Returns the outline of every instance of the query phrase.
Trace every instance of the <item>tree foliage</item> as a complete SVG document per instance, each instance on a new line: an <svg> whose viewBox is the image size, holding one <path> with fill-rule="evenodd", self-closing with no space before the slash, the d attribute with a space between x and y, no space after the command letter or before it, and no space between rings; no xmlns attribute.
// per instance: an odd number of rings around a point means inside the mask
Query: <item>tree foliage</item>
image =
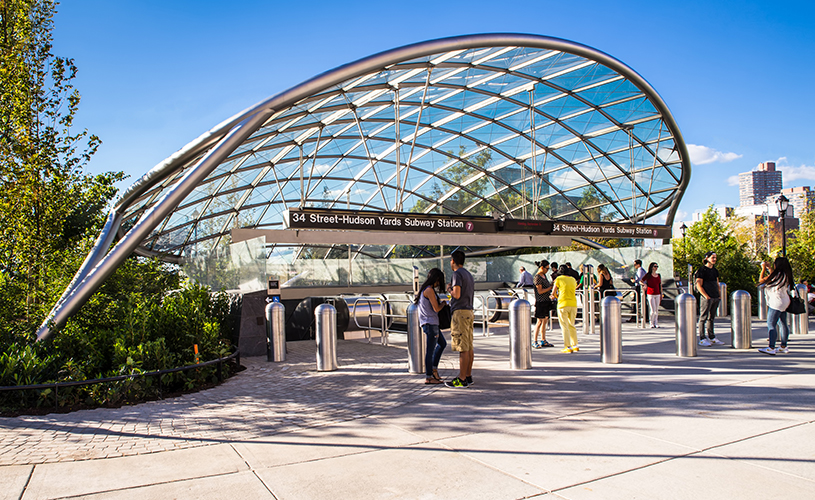
<svg viewBox="0 0 815 500"><path fill-rule="evenodd" d="M694 223L687 229L685 238L673 239L674 270L685 280L688 264L693 266L694 274L703 264L704 254L709 251L717 253L718 259L716 266L719 271L720 281L727 284L729 293L738 290L748 291L753 298L753 303L756 304L756 280L758 276L758 267L750 258L751 252L748 244L738 240L733 226L719 216L712 206L702 216L700 220Z"/></svg>
<svg viewBox="0 0 815 500"><path fill-rule="evenodd" d="M0 386L77 380L174 367L219 357L231 350L236 307L226 294L210 294L208 290L190 283L182 287L178 267L131 255L68 322L61 332L46 342L33 343L34 331L77 271L103 224L108 206L117 192L115 183L125 177L120 171L91 176L82 171L101 142L86 130L75 131L73 126L81 97L72 84L78 71L72 59L52 55L52 33L56 2L52 0L0 0L0 218ZM99 386L59 392L59 406L87 400L94 404L118 403L126 396L144 397L150 394L150 379L145 381L123 386ZM0 408L31 405L27 392L0 394ZM185 386L199 384L213 372L201 369L191 379L174 375ZM48 397L50 389L34 394L37 403Z"/></svg>
<svg viewBox="0 0 815 500"><path fill-rule="evenodd" d="M0 5L0 170L0 212L3 222L0 238L0 284L11 286L11 291L25 294L25 319L42 316L42 310L48 306L55 275L81 243L87 232L97 228L105 214L102 210L116 193L114 183L124 177L120 172L90 176L81 171L100 144L99 139L85 130L75 131L73 125L81 97L72 85L77 72L73 59L52 55L52 33L56 2L49 0L4 0Z"/></svg>
<svg viewBox="0 0 815 500"><path fill-rule="evenodd" d="M811 284L815 278L815 210L809 210L799 219L800 226L798 230L792 231L787 243L787 254L793 267L794 277L798 280L804 279L809 280Z"/></svg>

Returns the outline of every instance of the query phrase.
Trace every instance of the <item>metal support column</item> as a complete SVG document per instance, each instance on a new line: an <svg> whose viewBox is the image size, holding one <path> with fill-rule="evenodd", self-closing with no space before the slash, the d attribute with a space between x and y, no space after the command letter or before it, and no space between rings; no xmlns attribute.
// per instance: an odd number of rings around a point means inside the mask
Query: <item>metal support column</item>
<svg viewBox="0 0 815 500"><path fill-rule="evenodd" d="M732 295L731 325L732 341L732 347L736 349L750 349L752 337L751 318L751 297L748 292L741 290L737 290Z"/></svg>
<svg viewBox="0 0 815 500"><path fill-rule="evenodd" d="M763 320L767 320L767 309L766 296L765 285L761 284L757 287L758 304L757 311L758 315L758 319Z"/></svg>
<svg viewBox="0 0 815 500"><path fill-rule="evenodd" d="M510 303L509 310L510 357L510 361L511 369L516 370L530 369L532 367L531 352L531 307L530 303L522 299L515 299Z"/></svg>
<svg viewBox="0 0 815 500"><path fill-rule="evenodd" d="M332 304L324 303L317 306L315 310L315 322L317 353L317 371L335 371L338 367L336 348L336 340L337 336L336 329L336 310Z"/></svg>
<svg viewBox="0 0 815 500"><path fill-rule="evenodd" d="M676 355L682 357L697 357L696 333L697 313L697 300L691 293L683 293L676 297L675 301L676 339Z"/></svg>
<svg viewBox="0 0 815 500"><path fill-rule="evenodd" d="M265 309L266 326L267 336L267 361L281 362L286 360L285 316L285 308L281 302L270 302Z"/></svg>
<svg viewBox="0 0 815 500"><path fill-rule="evenodd" d="M795 295L803 300L805 307L803 314L795 315L787 315L791 316L792 329L791 333L800 335L803 334L808 334L808 322L809 320L807 298L807 286L803 284L797 284L795 287Z"/></svg>
<svg viewBox="0 0 815 500"><path fill-rule="evenodd" d="M426 339L421 329L419 319L419 306L412 302L407 308L406 312L407 320L408 363L408 371L412 374L421 374L425 373L425 365Z"/></svg>
<svg viewBox="0 0 815 500"><path fill-rule="evenodd" d="M601 305L601 357L603 363L621 363L621 301L615 296L610 296L603 299Z"/></svg>
<svg viewBox="0 0 815 500"><path fill-rule="evenodd" d="M720 281L719 285L720 297L719 308L718 306L717 316L722 317L728 316L728 300L727 287L726 283L721 283Z"/></svg>

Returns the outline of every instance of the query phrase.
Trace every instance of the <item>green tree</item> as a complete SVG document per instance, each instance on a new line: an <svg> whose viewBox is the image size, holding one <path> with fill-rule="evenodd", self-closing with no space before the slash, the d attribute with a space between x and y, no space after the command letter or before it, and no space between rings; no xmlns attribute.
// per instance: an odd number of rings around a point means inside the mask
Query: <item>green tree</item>
<svg viewBox="0 0 815 500"><path fill-rule="evenodd" d="M727 221L722 219L711 205L700 220L694 223L687 229L685 238L673 239L674 270L684 278L688 264L692 265L695 273L703 264L704 254L709 251L717 253L718 261L716 266L719 271L720 281L727 284L729 294L738 289L747 291L753 296L753 304L756 304L756 280L758 276L758 266L750 260L751 251L748 244L739 240L734 229Z"/></svg>
<svg viewBox="0 0 815 500"><path fill-rule="evenodd" d="M101 142L86 130L74 132L73 124L81 98L72 83L78 71L72 59L52 55L52 33L56 2L49 0L3 0L0 4L0 156L0 211L4 225L0 233L0 267L7 290L25 294L25 317L41 316L53 293L51 287L55 270L67 260L65 253L74 251L89 230L98 226L103 216L101 212L115 193L114 183L124 177L120 172L89 177L81 172Z"/></svg>
<svg viewBox="0 0 815 500"><path fill-rule="evenodd" d="M806 279L812 282L815 278L815 244L815 210L809 210L804 216L800 218L800 226L798 230L791 231L790 237L787 241L787 254L793 268L794 276L796 280Z"/></svg>

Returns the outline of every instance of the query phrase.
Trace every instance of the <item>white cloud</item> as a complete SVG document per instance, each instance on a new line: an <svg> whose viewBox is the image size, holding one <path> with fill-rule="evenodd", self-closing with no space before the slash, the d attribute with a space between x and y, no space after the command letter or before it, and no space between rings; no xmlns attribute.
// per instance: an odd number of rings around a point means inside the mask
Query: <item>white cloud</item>
<svg viewBox="0 0 815 500"><path fill-rule="evenodd" d="M729 176L727 180L727 184L730 186L739 186L739 175L732 175L734 176Z"/></svg>
<svg viewBox="0 0 815 500"><path fill-rule="evenodd" d="M700 165L712 163L725 163L730 162L742 157L743 156L732 152L723 152L704 146L691 144L687 144L688 149L692 163L696 165Z"/></svg>
<svg viewBox="0 0 815 500"><path fill-rule="evenodd" d="M815 166L804 165L796 166L787 165L787 157L781 157L776 162L777 168L783 172L783 176L784 184L786 185L791 182L803 180L815 181Z"/></svg>

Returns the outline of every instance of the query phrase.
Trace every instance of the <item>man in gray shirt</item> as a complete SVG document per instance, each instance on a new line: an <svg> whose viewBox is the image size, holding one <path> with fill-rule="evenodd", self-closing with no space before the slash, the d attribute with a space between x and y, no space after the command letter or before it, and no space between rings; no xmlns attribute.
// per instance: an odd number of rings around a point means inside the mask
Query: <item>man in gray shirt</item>
<svg viewBox="0 0 815 500"><path fill-rule="evenodd" d="M473 339L473 331L474 315L473 311L474 293L474 280L471 274L464 268L465 254L459 250L455 250L451 255L451 267L453 271L452 282L447 288L451 295L450 305L452 313L451 328L452 349L459 352L460 358L460 371L458 377L445 383L448 387L463 388L473 384L472 377L472 367L474 358Z"/></svg>

